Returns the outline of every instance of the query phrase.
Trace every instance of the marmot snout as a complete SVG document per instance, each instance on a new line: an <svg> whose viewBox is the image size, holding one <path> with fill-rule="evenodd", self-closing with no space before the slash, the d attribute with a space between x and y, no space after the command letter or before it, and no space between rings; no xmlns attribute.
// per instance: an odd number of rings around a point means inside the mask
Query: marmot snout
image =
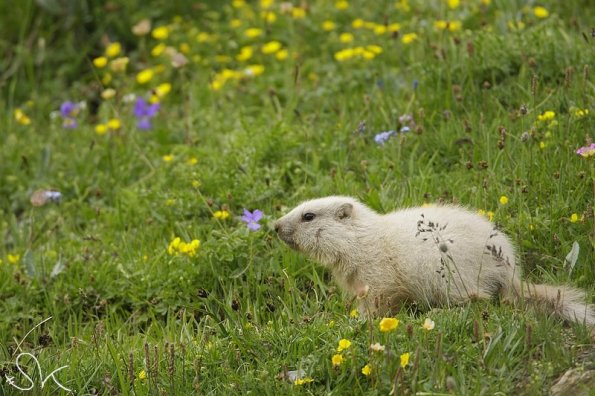
<svg viewBox="0 0 595 396"><path fill-rule="evenodd" d="M507 236L486 219L477 214L457 206L437 206L406 208L382 216L352 197L331 196L302 203L276 222L275 229L281 239L294 249L300 251L329 268L342 289L354 296L366 295L360 306L361 313L381 313L398 309L402 303L414 302L421 306L432 307L464 303L473 299L499 297L515 300L524 299L548 312L552 312L567 320L584 321L589 324L595 324L595 315L593 307L584 303L582 291L564 286L533 285L520 280L520 272L514 247Z"/></svg>

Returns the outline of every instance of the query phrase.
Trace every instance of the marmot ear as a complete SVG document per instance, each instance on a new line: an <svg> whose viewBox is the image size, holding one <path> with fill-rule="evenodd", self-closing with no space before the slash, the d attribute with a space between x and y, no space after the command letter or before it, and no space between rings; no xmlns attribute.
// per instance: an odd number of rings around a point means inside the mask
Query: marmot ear
<svg viewBox="0 0 595 396"><path fill-rule="evenodd" d="M353 210L353 205L350 203L344 203L338 208L336 213L336 217L341 220L346 218L350 218L352 214Z"/></svg>

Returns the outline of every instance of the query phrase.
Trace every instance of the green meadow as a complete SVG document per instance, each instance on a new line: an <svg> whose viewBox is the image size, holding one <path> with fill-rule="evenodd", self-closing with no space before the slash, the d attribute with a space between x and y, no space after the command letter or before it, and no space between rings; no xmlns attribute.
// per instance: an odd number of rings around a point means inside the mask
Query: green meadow
<svg viewBox="0 0 595 396"><path fill-rule="evenodd" d="M594 302L595 75L595 10L590 1L518 0L262 1L21 1L0 3L0 295L0 395L22 395L361 394L372 395L545 395L568 369L593 370L594 352L592 330L579 323L564 323L551 315L498 301L476 301L464 306L420 311L406 307L389 318L362 319L353 310L356 304L336 286L327 270L284 245L274 233L273 222L303 200L336 194L354 196L379 212L433 203L455 203L478 211L508 233L517 247L524 278L536 283L567 284L584 289L588 302Z"/></svg>

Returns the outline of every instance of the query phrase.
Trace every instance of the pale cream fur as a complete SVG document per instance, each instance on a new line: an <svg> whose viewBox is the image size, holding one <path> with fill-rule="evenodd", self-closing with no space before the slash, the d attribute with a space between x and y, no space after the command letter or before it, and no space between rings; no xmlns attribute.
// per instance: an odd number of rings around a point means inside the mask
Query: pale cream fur
<svg viewBox="0 0 595 396"><path fill-rule="evenodd" d="M584 302L584 292L567 286L535 285L521 281L515 250L508 237L484 217L457 206L435 206L407 208L383 215L377 213L352 197L331 196L304 202L277 221L275 227L281 239L293 248L304 253L329 268L340 287L353 296L363 296L360 310L364 313L381 314L398 309L403 303L414 303L427 307L456 305L477 298L485 299L499 297L515 301L527 301L546 312L553 313L566 320L584 321L590 325L595 324L595 310ZM311 212L315 217L308 222L303 216Z"/></svg>

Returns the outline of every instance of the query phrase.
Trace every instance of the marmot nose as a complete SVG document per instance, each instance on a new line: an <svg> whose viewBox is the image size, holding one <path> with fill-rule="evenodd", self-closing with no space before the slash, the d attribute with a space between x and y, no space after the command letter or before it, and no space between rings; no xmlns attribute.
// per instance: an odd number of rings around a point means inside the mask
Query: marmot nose
<svg viewBox="0 0 595 396"><path fill-rule="evenodd" d="M275 232L278 233L279 233L279 232L281 228L280 224L277 221L274 225Z"/></svg>

